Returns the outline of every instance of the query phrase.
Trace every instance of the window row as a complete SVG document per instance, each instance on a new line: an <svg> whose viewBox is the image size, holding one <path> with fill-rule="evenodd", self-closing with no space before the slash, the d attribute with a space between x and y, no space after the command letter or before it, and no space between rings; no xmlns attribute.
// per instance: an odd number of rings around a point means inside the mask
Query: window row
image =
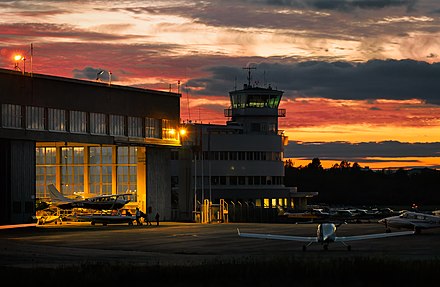
<svg viewBox="0 0 440 287"><path fill-rule="evenodd" d="M197 160L223 160L228 161L232 160L245 161L243 160L251 161L255 160L272 161L281 161L283 154L280 152L251 151L204 151L203 153L199 152L194 153ZM178 151L171 154L173 160L178 160Z"/></svg>
<svg viewBox="0 0 440 287"><path fill-rule="evenodd" d="M231 186L238 185L283 185L284 181L284 177L280 176L209 176L203 176L203 186L208 186L211 179L211 185L215 186L220 185L227 185ZM197 185L202 186L201 182L202 178L198 177L197 181L198 181Z"/></svg>
<svg viewBox="0 0 440 287"><path fill-rule="evenodd" d="M60 132L69 132L73 133L103 135L155 138L163 139L178 140L177 122L165 119L160 119L136 117L98 113L91 113L80 111L70 111L62 109L58 109L30 106L25 106L10 104L2 104L1 113L1 127L8 128L35 130L44 130Z"/></svg>

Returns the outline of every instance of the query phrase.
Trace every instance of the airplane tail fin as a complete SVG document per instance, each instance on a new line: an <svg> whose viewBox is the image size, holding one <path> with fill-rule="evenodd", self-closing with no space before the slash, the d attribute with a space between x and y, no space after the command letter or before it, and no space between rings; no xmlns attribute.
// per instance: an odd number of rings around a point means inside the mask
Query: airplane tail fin
<svg viewBox="0 0 440 287"><path fill-rule="evenodd" d="M285 210L279 205L276 206L278 211L278 215L281 216L285 214Z"/></svg>
<svg viewBox="0 0 440 287"><path fill-rule="evenodd" d="M51 185L48 185L48 188L51 200L53 201L51 202L71 202L72 200L62 195L53 184L49 184Z"/></svg>

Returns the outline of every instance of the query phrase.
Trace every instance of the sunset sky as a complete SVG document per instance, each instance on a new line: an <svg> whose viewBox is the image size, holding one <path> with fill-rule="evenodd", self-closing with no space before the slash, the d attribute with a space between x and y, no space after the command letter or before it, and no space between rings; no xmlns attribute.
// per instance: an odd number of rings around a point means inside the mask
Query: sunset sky
<svg viewBox="0 0 440 287"><path fill-rule="evenodd" d="M440 167L440 4L438 0L307 0L127 1L0 1L0 68L14 69L13 55L20 52L26 56L26 72L31 70L31 43L33 47L32 72L95 81L99 71L104 70L101 80L106 81L111 70L113 84L133 86L181 93L181 121L225 124L224 109L229 107L228 92L245 84L247 75L243 67L256 67L252 74L252 82L262 87L269 85L285 92L279 108L286 109L286 118L280 118L280 129L285 131L291 141L285 150L285 157L294 159L295 165L305 165L314 157L320 158L326 166L345 160L373 168L392 167Z"/></svg>

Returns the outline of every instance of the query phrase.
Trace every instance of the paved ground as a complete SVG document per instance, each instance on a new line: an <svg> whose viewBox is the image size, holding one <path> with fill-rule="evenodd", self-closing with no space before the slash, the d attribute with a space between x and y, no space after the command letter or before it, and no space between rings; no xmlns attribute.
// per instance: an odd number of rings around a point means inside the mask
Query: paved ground
<svg viewBox="0 0 440 287"><path fill-rule="evenodd" d="M248 223L205 224L164 222L158 227L154 226L102 225L91 226L90 223L66 223L59 225L51 224L40 226L0 229L0 266L39 267L47 266L51 267L87 263L137 264L160 265L185 265L204 264L208 262L238 262L242 260L269 260L274 258L297 257L304 260L337 258L349 256L382 257L398 258L405 260L422 259L420 260L440 259L440 229L425 230L422 234L351 242L352 250L348 252L342 244L336 243L331 244L328 251L324 251L321 245L312 245L303 253L301 242L256 239L237 237L237 227L243 232L250 232L293 235L316 236L316 224L270 224ZM370 224L347 224L339 227L337 234L342 236L385 232L382 225L372 223Z"/></svg>

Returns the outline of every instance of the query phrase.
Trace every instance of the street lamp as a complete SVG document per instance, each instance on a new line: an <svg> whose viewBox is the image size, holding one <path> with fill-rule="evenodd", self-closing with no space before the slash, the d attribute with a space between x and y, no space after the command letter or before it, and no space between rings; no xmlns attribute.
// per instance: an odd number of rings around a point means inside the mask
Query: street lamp
<svg viewBox="0 0 440 287"><path fill-rule="evenodd" d="M22 71L23 75L25 72L25 62L26 58L23 56L18 54L14 56L15 64L14 69L18 71ZM23 61L23 70L20 69L19 64L20 61Z"/></svg>

